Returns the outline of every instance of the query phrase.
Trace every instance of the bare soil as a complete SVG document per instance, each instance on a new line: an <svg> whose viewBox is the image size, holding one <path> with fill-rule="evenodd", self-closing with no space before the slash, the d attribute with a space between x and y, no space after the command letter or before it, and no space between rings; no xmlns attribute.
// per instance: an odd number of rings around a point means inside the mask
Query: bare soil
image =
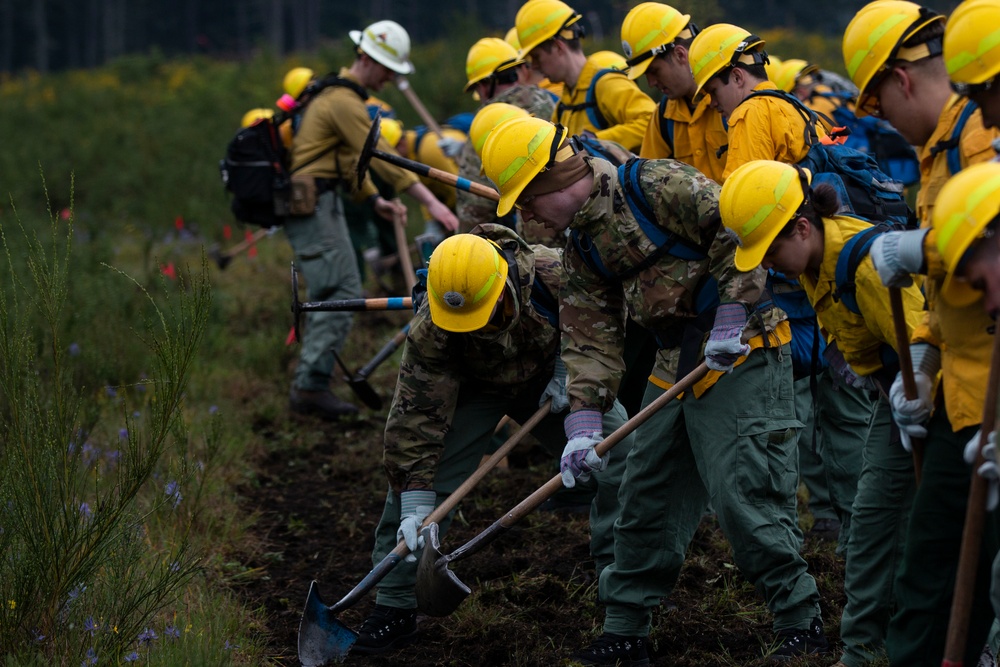
<svg viewBox="0 0 1000 667"><path fill-rule="evenodd" d="M296 642L299 619L311 580L318 581L327 604L337 602L371 570L372 535L383 505L386 484L381 465L385 409L337 425L311 418L263 421L255 426L268 445L255 460L256 478L241 489L245 511L258 514L253 537L257 545L246 557L246 566L258 569L258 578L238 590L249 602L265 609L272 658L275 665L297 665ZM394 665L566 665L570 653L599 635L604 613L598 604L593 562L589 557L587 516L538 512L481 552L451 568L474 592L452 616L441 618L419 617L421 639L414 645L377 657L348 656L347 664ZM708 516L697 532L676 590L653 619L653 666L769 665L762 657L772 640L770 617L761 600L735 567L727 544L714 520ZM513 460L510 468L497 470L465 499L442 548L450 552L479 533L550 477L554 466L530 452ZM803 552L820 587L827 635L835 647L843 597L841 559L834 555L833 544L807 536ZM340 615L340 620L356 630L375 602L373 593ZM394 377L393 360L387 362L370 381L388 402ZM836 653L791 662L796 665L830 665L840 656ZM340 396L350 398L347 387L340 387Z"/></svg>

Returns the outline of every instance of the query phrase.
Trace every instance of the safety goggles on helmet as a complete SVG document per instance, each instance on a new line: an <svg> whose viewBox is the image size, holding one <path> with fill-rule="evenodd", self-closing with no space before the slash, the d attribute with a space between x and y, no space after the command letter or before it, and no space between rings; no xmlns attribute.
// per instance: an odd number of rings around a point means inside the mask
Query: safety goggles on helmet
<svg viewBox="0 0 1000 667"><path fill-rule="evenodd" d="M696 24L689 22L687 26L678 34L674 41L660 45L625 60L627 68L631 68L655 57L669 53L677 46L676 39L693 39L700 31Z"/></svg>
<svg viewBox="0 0 1000 667"><path fill-rule="evenodd" d="M951 81L950 84L953 91L958 94L965 97L982 94L990 90L997 80L997 76L983 82L974 84Z"/></svg>

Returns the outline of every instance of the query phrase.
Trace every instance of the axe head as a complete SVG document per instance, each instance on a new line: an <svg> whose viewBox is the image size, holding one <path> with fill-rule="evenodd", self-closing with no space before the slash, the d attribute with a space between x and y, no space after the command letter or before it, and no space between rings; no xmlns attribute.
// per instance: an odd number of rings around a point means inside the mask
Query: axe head
<svg viewBox="0 0 1000 667"><path fill-rule="evenodd" d="M381 123L380 111L377 111L374 118L370 129L358 158L357 171L357 184L359 190L361 188L380 136L380 121Z"/></svg>

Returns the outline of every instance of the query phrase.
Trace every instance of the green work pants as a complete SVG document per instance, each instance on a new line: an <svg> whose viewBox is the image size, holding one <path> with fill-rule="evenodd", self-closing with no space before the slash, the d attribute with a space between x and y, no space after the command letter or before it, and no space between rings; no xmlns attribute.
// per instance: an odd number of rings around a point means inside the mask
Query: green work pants
<svg viewBox="0 0 1000 667"><path fill-rule="evenodd" d="M847 598L841 617L841 638L845 648L841 660L847 667L862 667L883 656L886 631L893 608L893 582L902 557L915 486L913 459L899 442L892 424L890 404L885 397L875 399L863 452L863 462L853 505L851 531L846 557L844 587Z"/></svg>
<svg viewBox="0 0 1000 667"><path fill-rule="evenodd" d="M444 439L444 450L438 465L434 485L438 505L474 472L489 447L495 426L506 413L521 424L537 409L538 398L546 385L531 382L521 396L515 398L479 391L473 386L462 385L452 427ZM613 557L613 526L618 514L617 494L627 455L634 439L630 434L611 450L609 464L605 471L593 474L590 482L592 499L590 518L591 550L598 572L608 565ZM416 576L416 563L399 563L379 584L376 600L378 604L401 608L416 608L414 588ZM389 489L384 509L376 530L372 561L377 565L398 543L396 535L400 522L400 495ZM566 443L563 422L567 412L545 417L532 432L552 456L551 475L539 480L539 487L559 470L559 460ZM608 435L628 420L624 410L617 402L603 418L604 436ZM440 523L443 551L448 552L461 545L447 545L443 537L451 520L451 515ZM510 507L498 508L497 519Z"/></svg>
<svg viewBox="0 0 1000 667"><path fill-rule="evenodd" d="M833 371L825 368L817 377L815 412L819 433L819 450L826 478L826 483L831 503L841 521L841 529L837 553L846 554L849 548L853 510L859 479L863 465L863 454L869 435L875 410L875 403L868 393L833 381Z"/></svg>
<svg viewBox="0 0 1000 667"><path fill-rule="evenodd" d="M795 417L790 351L788 344L780 348L757 349L697 400L690 392L662 408L638 429L619 492L620 516L614 527L615 560L600 576L599 595L606 608L604 631L628 636L648 636L653 608L672 592L706 503L710 501L722 529L732 547L736 564L765 600L774 617L774 629L805 628L820 615L818 590L799 551L795 534L797 470L796 430L802 425ZM644 397L644 406L659 397L664 390L650 382Z"/></svg>
<svg viewBox="0 0 1000 667"><path fill-rule="evenodd" d="M974 425L954 433L943 408L939 406L929 421L921 480L914 497L902 564L899 568L895 584L896 610L889 622L886 646L891 665L902 667L939 667L943 656L959 557L972 470L963 458L964 446L978 430ZM996 551L996 531L993 522L986 521L980 552L964 657L964 665L976 665L994 617L989 598L991 567Z"/></svg>
<svg viewBox="0 0 1000 667"><path fill-rule="evenodd" d="M318 197L316 210L313 215L289 218L283 227L295 255L295 265L305 280L307 301L318 301L361 298L360 279L353 249L350 242L341 200L334 191L326 191ZM329 312L313 311L306 314L300 356L293 383L297 389L307 391L320 391L328 389L335 361L333 351L339 351L351 328L353 315L348 312Z"/></svg>

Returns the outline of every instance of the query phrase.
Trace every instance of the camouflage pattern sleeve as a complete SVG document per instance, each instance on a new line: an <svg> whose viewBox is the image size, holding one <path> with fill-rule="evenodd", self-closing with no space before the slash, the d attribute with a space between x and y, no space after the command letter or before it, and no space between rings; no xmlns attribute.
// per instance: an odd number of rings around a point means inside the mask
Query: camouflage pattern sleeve
<svg viewBox="0 0 1000 667"><path fill-rule="evenodd" d="M563 256L564 278L560 298L561 355L568 372L568 393L570 400L570 410L593 409L605 412L611 408L625 370L625 365L622 357L625 331L625 315L624 296L620 284L607 282L588 268L572 243L568 243Z"/></svg>
<svg viewBox="0 0 1000 667"><path fill-rule="evenodd" d="M393 490L432 488L437 463L443 450L443 440L452 424L461 380L450 371L449 358L455 352L449 349L447 334L432 324L426 301L412 322L403 350L398 379L385 430L383 465Z"/></svg>

